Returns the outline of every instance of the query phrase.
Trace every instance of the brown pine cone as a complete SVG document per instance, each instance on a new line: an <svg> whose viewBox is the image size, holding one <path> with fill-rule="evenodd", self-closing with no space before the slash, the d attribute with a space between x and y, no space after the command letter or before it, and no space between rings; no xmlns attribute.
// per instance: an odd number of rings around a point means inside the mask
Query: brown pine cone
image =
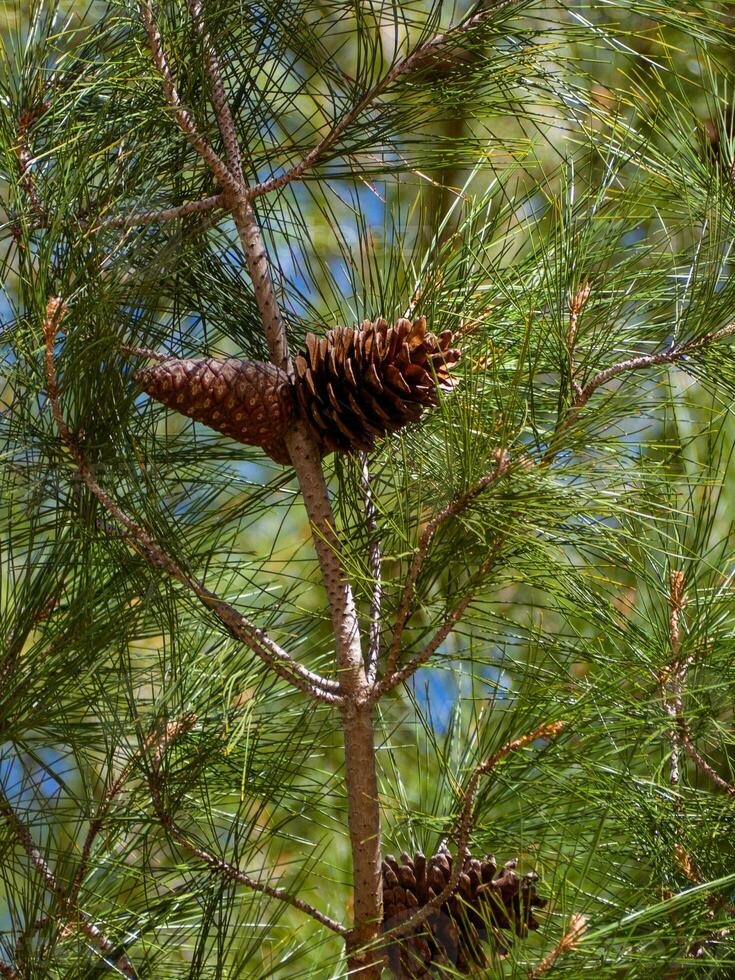
<svg viewBox="0 0 735 980"><path fill-rule="evenodd" d="M456 382L449 375L449 368L459 360L460 352L449 348L453 338L450 330L437 337L426 332L426 319L422 317L411 322L403 317L390 327L383 317L373 322L365 320L360 329L338 328L328 331L321 339L310 333L306 339L307 349L295 358L295 383L299 413L308 423L324 454L334 451L371 450L377 438L419 419L425 407L438 405L438 390L450 391Z"/></svg>
<svg viewBox="0 0 735 980"><path fill-rule="evenodd" d="M259 446L278 463L290 464L290 458L284 442L284 436L294 417L294 403L292 387L287 375L274 366L263 362L243 361L236 359L220 360L216 359L192 360L169 357L135 373L136 380L147 393L169 407L242 443Z"/></svg>
<svg viewBox="0 0 735 980"><path fill-rule="evenodd" d="M460 973L467 973L475 966L483 966L487 963L481 940L489 939L488 930L510 930L520 936L539 927L532 910L545 907L546 901L536 894L537 875L534 871L520 877L515 871L516 861L508 861L498 874L494 857L485 857L482 861L472 858L466 859L456 892L412 932L395 940L389 947L389 963L395 977L427 980L436 974L432 971L441 965L451 965ZM404 852L399 862L389 854L382 863L384 922L386 930L406 919L416 910L438 895L449 882L454 858L445 846L428 860L419 851L412 858Z"/></svg>

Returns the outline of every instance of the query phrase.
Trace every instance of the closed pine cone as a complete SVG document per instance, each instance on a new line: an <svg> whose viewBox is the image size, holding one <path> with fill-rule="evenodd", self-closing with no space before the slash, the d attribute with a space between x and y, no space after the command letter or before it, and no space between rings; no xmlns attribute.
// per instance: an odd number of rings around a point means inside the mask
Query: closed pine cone
<svg viewBox="0 0 735 980"><path fill-rule="evenodd" d="M147 393L169 407L242 443L259 446L278 463L289 464L290 458L283 439L293 421L294 403L290 380L286 374L274 366L264 362L214 359L192 360L169 357L135 373L135 378Z"/></svg>
<svg viewBox="0 0 735 980"><path fill-rule="evenodd" d="M481 861L472 857L466 860L454 895L411 932L396 939L389 947L389 961L394 977L427 980L436 975L435 969L444 965L467 974L475 966L484 966L487 960L480 939L488 939L488 929L510 930L521 936L539 927L532 909L545 907L546 901L536 894L535 884L539 877L534 871L520 877L515 871L516 861L508 861L498 874L494 857L486 857ZM438 895L450 880L453 857L443 845L429 860L418 851L412 859L405 852L399 861L388 855L382 863L385 930L398 924Z"/></svg>
<svg viewBox="0 0 735 980"><path fill-rule="evenodd" d="M320 338L310 333L306 338L307 349L295 358L295 383L299 414L306 420L324 454L334 451L371 450L377 439L419 419L425 407L438 405L438 390L450 391L455 383L449 374L449 368L459 360L460 352L449 348L454 335L446 330L437 337L427 332L425 316L412 321L402 317L392 326L382 317L374 321L365 320L359 329L334 328Z"/></svg>

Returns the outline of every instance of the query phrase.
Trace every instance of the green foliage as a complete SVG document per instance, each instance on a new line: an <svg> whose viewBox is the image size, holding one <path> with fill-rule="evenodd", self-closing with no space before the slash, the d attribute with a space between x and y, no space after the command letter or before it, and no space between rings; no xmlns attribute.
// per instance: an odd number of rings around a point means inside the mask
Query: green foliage
<svg viewBox="0 0 735 980"><path fill-rule="evenodd" d="M562 737L512 755L481 785L471 848L538 869L550 907L540 931L492 961L487 976L523 977L557 943L573 913L588 917L587 936L552 967L559 977L728 977L735 971L733 799L681 750L679 782L671 782L672 723L663 703L672 668L671 573L685 573L680 657L688 663L683 706L693 745L725 782L735 784L732 553L735 360L730 339L700 346L671 362L614 376L576 412L573 397L607 367L702 337L735 321L731 250L735 228L731 133L733 8L721 2L522 3L505 3L438 64L420 64L390 85L301 180L257 202L294 351L306 333L408 310L459 336L461 385L419 424L381 443L369 461L382 555L383 665L407 572L425 523L494 467L499 449L511 453L509 471L438 531L419 577L402 660L421 649L464 594L476 598L425 669L380 704L379 762L386 851L431 850L452 830L472 768L508 741L554 719L567 723ZM42 323L48 297L62 295L70 309L56 350L65 415L100 484L184 566L312 669L334 674L330 622L293 473L139 395L125 343L186 355L266 356L266 346L233 224L215 211L164 224L113 226L110 219L181 205L219 190L167 109L134 2L55 6L38 1L7 27L0 82L3 296L1 409L0 788L64 889L73 882L91 821L119 774L130 770L93 845L78 905L129 957L142 977L325 977L345 975L341 940L292 908L224 880L177 846L155 818L144 750L152 732L194 711L197 724L164 755L166 803L197 845L347 921L350 878L339 718L278 680L124 537L82 483L58 436L46 397ZM463 19L470 8L456 3L214 2L205 5L253 183L298 162L412 46ZM59 929L60 908L8 825L0 828L1 960L26 977L98 977L113 969L78 931ZM373 584L361 458L332 457L327 464L339 532L367 633ZM185 4L163 3L155 8L183 102L208 140L221 149L201 51ZM591 287L570 345L570 302L587 281ZM720 157L707 150L706 121L721 128Z"/></svg>

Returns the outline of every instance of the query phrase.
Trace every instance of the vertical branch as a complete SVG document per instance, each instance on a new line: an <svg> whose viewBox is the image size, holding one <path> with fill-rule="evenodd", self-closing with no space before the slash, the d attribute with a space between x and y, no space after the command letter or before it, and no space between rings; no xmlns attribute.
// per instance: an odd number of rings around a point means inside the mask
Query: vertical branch
<svg viewBox="0 0 735 980"><path fill-rule="evenodd" d="M380 827L372 707L369 700L370 687L364 667L354 596L343 567L341 551L318 448L305 426L297 423L285 439L303 496L330 610L340 682L349 827L353 864L354 896L354 928L347 943L350 974L368 980L378 980L381 956L367 956L359 950L379 937L382 925L382 903L380 857ZM246 187L230 169L242 151L228 148L228 168L197 133L190 117L181 104L153 15L150 0L142 0L141 9L154 63L161 74L164 94L182 131L223 184L243 250L273 364L290 372L290 362L285 326L276 295L262 233ZM234 129L221 78L219 63L207 34L207 66L219 128L227 144ZM199 1L193 0L192 10L205 36Z"/></svg>
<svg viewBox="0 0 735 980"><path fill-rule="evenodd" d="M206 140L200 135L190 114L182 105L176 84L164 51L161 34L153 14L151 0L141 0L139 7L141 17L147 34L153 62L161 77L165 99L173 111L174 117L179 127L218 180L226 190L237 193L240 188L236 179Z"/></svg>
<svg viewBox="0 0 735 980"><path fill-rule="evenodd" d="M291 370L285 327L276 297L266 250L257 216L245 188L242 169L242 155L235 124L225 90L218 55L204 22L202 0L189 0L189 8L204 49L205 61L217 123L225 148L229 173L235 184L228 188L230 205L259 308L272 362L285 371Z"/></svg>
<svg viewBox="0 0 735 980"><path fill-rule="evenodd" d="M335 643L337 665L343 697L342 722L345 751L345 774L348 809L348 825L353 863L354 901L354 927L348 945L350 975L367 980L378 980L382 954L367 955L359 951L380 936L382 925L382 896L380 826L374 731L370 687L365 670L354 595L343 566L340 545L318 450L305 427L299 423L285 439L297 475L312 528L313 541L327 594Z"/></svg>
<svg viewBox="0 0 735 980"><path fill-rule="evenodd" d="M253 287L272 363L290 374L291 368L285 324L277 301L267 253L259 223L253 206L244 194L238 194L231 204L233 217Z"/></svg>
<svg viewBox="0 0 735 980"><path fill-rule="evenodd" d="M381 553L377 522L377 509L374 502L370 479L368 456L363 452L361 477L367 523L370 536L370 574L372 581L372 595L370 611L370 626L368 640L368 681L371 686L375 683L380 643L380 622L382 593L381 570Z"/></svg>
<svg viewBox="0 0 735 980"><path fill-rule="evenodd" d="M683 705L682 691L686 676L688 665L681 662L681 615L686 604L684 572L680 570L672 570L669 579L669 638L671 657L666 679L662 687L662 694L665 711L672 720L669 736L672 748L669 759L669 781L672 786L678 786L680 779L680 761L682 744L677 720L682 711Z"/></svg>
<svg viewBox="0 0 735 980"><path fill-rule="evenodd" d="M240 148L235 125L225 91L217 54L204 21L202 0L189 0L189 9L197 31L202 41L206 66L211 88L212 99L220 132L225 148L228 167L231 173L237 181L242 182L243 177Z"/></svg>
<svg viewBox="0 0 735 980"><path fill-rule="evenodd" d="M701 754L694 744L684 710L684 696L689 668L692 662L692 657L681 657L681 617L687 602L684 571L674 570L670 573L669 592L669 638L672 660L660 680L664 709L672 722L669 736L672 747L669 766L670 770L669 781L674 787L680 782L680 764L682 750L688 755L698 769L718 787L730 795L735 797L735 786L722 778Z"/></svg>

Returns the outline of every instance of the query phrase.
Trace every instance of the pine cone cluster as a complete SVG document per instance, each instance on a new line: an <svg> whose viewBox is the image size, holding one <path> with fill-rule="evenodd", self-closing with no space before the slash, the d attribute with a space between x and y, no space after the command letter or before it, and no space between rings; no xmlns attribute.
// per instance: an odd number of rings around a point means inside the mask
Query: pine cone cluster
<svg viewBox="0 0 735 980"><path fill-rule="evenodd" d="M444 965L464 974L487 963L481 941L489 938L488 931L509 930L520 936L539 927L532 910L543 908L547 902L536 894L537 875L534 871L521 876L516 873L517 861L508 861L499 872L494 857L488 855L482 860L470 857L466 860L454 895L411 932L396 939L389 947L389 960L392 973L395 977L427 980L436 975L436 969ZM443 845L430 859L418 851L412 858L405 852L398 861L392 856L387 856L382 865L385 929L396 926L440 894L449 881L452 872L453 856ZM498 944L499 953L506 951Z"/></svg>
<svg viewBox="0 0 735 980"><path fill-rule="evenodd" d="M438 405L438 391L450 391L455 383L448 370L459 360L460 352L451 348L452 332L447 330L436 337L426 331L426 321L424 316L413 321L403 318L391 326L384 318L364 322L359 329L335 328L323 336L307 335L305 350L294 358L294 378L267 363L227 359L190 360L168 357L136 373L136 380L149 395L176 410L244 444L261 446L277 463L290 463L284 439L290 427L298 418L307 424L322 454L372 449L377 439L419 419L425 407Z"/></svg>

